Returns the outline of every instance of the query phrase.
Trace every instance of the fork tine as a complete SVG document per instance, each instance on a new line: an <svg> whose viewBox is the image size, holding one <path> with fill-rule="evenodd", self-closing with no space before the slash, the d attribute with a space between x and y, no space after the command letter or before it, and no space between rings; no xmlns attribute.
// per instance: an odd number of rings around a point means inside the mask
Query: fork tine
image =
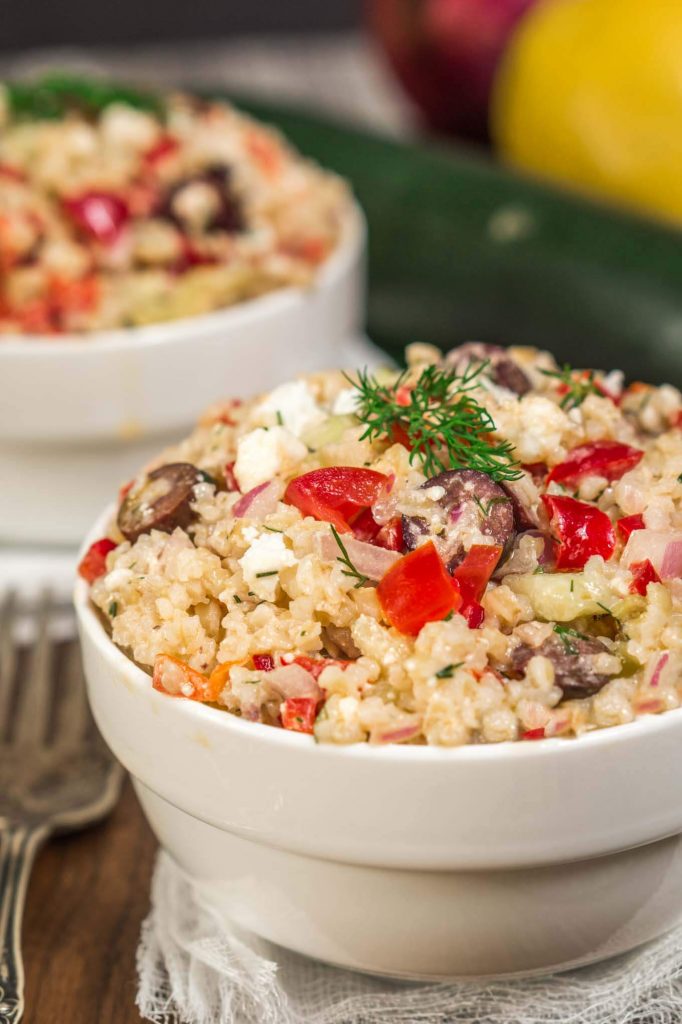
<svg viewBox="0 0 682 1024"><path fill-rule="evenodd" d="M36 636L30 648L25 675L19 681L19 695L13 725L13 741L19 743L40 742L45 739L50 718L54 690L51 681L52 641L49 630L50 619L53 612L52 598L49 592L45 592L40 600L36 617Z"/></svg>
<svg viewBox="0 0 682 1024"><path fill-rule="evenodd" d="M69 641L65 649L59 683L59 696L55 718L55 726L54 739L55 745L67 744L83 738L91 725L91 717L87 703L85 683L79 642L76 638Z"/></svg>
<svg viewBox="0 0 682 1024"><path fill-rule="evenodd" d="M16 612L16 592L9 590L0 606L0 738L5 732L9 718L16 664L16 649L13 633L13 629Z"/></svg>

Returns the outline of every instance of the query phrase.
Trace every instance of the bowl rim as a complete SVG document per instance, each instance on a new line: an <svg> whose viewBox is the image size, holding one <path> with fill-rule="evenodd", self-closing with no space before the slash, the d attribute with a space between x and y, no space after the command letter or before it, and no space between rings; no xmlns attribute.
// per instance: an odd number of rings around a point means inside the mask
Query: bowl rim
<svg viewBox="0 0 682 1024"><path fill-rule="evenodd" d="M335 248L317 270L311 283L305 286L297 285L283 286L261 296L207 313L133 327L57 335L11 333L0 336L0 359L43 359L47 356L66 357L93 351L107 353L152 348L177 340L184 340L188 333L219 329L238 331L242 327L261 317L277 316L306 297L310 293L333 284L356 261L363 250L367 233L366 217L356 198L352 195L345 201L342 213L340 236Z"/></svg>
<svg viewBox="0 0 682 1024"><path fill-rule="evenodd" d="M151 676L117 646L107 632L99 612L89 599L89 584L78 576L74 589L73 600L78 620L102 659L108 662L118 675L124 675L139 693L145 692L152 701L172 702L174 710L194 724L239 734L255 743L273 744L302 754L306 750L323 759L340 758L352 761L402 763L417 765L502 762L534 757L539 760L580 756L579 751L600 750L639 739L654 740L664 732L682 725L682 707L656 714L641 715L630 722L594 730L579 737L553 737L525 742L519 740L485 744L468 744L456 747L442 747L434 745L414 746L395 744L377 745L361 742L346 745L319 743L310 736L256 722L246 722L228 711L194 701L162 694L151 687ZM99 517L81 549L81 555L96 538L104 536L113 512L113 504Z"/></svg>

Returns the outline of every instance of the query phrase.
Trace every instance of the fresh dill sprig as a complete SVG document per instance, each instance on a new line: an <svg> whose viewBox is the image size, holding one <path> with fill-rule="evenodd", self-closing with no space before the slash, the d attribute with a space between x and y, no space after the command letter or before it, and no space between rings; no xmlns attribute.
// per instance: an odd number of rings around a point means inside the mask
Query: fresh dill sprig
<svg viewBox="0 0 682 1024"><path fill-rule="evenodd" d="M566 390L559 404L561 408L567 411L581 405L588 395L595 394L599 395L600 391L595 379L595 371L576 371L566 362L562 368L556 371L542 369L541 373L548 377L555 378Z"/></svg>
<svg viewBox="0 0 682 1024"><path fill-rule="evenodd" d="M499 441L492 438L496 426L489 412L472 394L480 385L480 377L489 363L471 364L462 374L433 365L425 367L412 388L403 387L406 377L405 372L390 386L382 384L365 370L357 372L357 380L347 378L359 393L357 414L366 426L361 439L390 439L403 435L410 449L409 463L417 462L428 478L450 469L463 468L484 472L497 482L517 479L522 475L510 441Z"/></svg>
<svg viewBox="0 0 682 1024"><path fill-rule="evenodd" d="M571 638L586 640L591 639L584 634L570 627L558 624L554 624L554 632L558 634L564 646L565 653L571 655L576 655L580 652L573 642Z"/></svg>
<svg viewBox="0 0 682 1024"><path fill-rule="evenodd" d="M358 589L365 585L368 581L368 577L362 574L356 569L351 560L338 532L334 526L330 524L332 534L341 552L341 556L336 557L338 561L347 568L342 573L357 580L354 589Z"/></svg>
<svg viewBox="0 0 682 1024"><path fill-rule="evenodd" d="M448 664L434 674L437 679L444 679L451 678L458 669L464 665L463 661L460 662Z"/></svg>

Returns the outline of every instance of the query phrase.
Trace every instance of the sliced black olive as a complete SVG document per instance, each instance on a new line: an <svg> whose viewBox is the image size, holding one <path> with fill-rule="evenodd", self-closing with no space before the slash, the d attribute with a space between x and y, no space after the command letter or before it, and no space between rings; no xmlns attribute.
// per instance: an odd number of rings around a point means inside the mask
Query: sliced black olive
<svg viewBox="0 0 682 1024"><path fill-rule="evenodd" d="M564 700L583 698L593 695L601 690L612 677L596 671L594 667L595 656L610 652L608 647L598 638L581 636L570 629L551 636L535 649L523 643L514 649L511 655L512 669L519 673L524 672L531 658L538 655L548 658L553 664L555 675L555 684L561 689Z"/></svg>
<svg viewBox="0 0 682 1024"><path fill-rule="evenodd" d="M189 185L199 183L209 185L213 190L218 202L216 210L206 226L207 231L223 231L229 233L238 233L245 230L246 224L243 208L231 185L231 169L225 165L215 164L196 174L181 180L174 185L165 198L158 212L160 216L171 221L184 231L187 226L174 208L174 200L180 191Z"/></svg>
<svg viewBox="0 0 682 1024"><path fill-rule="evenodd" d="M430 536L451 573L465 556L465 534L477 531L491 538L503 548L503 558L508 551L514 539L514 514L510 496L486 474L480 471L463 469L446 471L428 480L422 485L422 489L441 487L445 493L434 501L436 515L432 517L403 516L403 537L406 550L413 550L425 535Z"/></svg>
<svg viewBox="0 0 682 1024"><path fill-rule="evenodd" d="M467 367L485 362L489 364L485 372L496 385L503 387L521 396L529 392L532 386L528 377L503 347L480 342L468 342L449 351L444 358L446 366L453 368L459 373L463 373Z"/></svg>
<svg viewBox="0 0 682 1024"><path fill-rule="evenodd" d="M141 485L132 489L125 497L119 509L117 521L120 531L132 543L141 535L154 529L170 534L176 527L186 528L195 517L191 505L194 499L194 487L205 480L207 475L190 463L174 463L164 465L149 473Z"/></svg>

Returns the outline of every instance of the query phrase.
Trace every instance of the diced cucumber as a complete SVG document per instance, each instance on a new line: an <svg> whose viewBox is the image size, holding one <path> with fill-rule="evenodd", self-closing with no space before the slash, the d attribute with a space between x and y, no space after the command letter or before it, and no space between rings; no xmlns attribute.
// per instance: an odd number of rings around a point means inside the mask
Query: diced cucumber
<svg viewBox="0 0 682 1024"><path fill-rule="evenodd" d="M584 573L545 573L541 574L508 575L504 581L514 592L528 598L537 617L546 621L569 622L582 615L601 615L611 608L615 600L613 593L608 586L586 579Z"/></svg>

